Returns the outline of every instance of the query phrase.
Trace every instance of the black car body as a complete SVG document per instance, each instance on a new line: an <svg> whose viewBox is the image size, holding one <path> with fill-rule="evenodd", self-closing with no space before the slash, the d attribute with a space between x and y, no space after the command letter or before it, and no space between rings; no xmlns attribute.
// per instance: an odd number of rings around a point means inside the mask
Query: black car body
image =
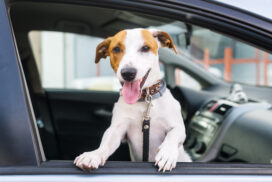
<svg viewBox="0 0 272 182"><path fill-rule="evenodd" d="M34 65L32 52L27 39L27 33L32 30L48 30L84 33L85 30L67 29L56 26L54 21L66 15L67 19L82 20L85 15L79 11L90 7L115 9L140 13L163 18L168 18L207 28L247 43L268 52L272 52L272 21L257 15L236 8L212 1L188 0L149 1L145 0L132 1L90 0L41 0L37 1L25 0L1 0L0 5L0 112L1 125L0 130L0 175L0 180L11 180L18 181L22 180L21 176L28 180L56 181L65 180L78 180L82 181L93 180L115 181L126 180L144 180L148 181L163 180L171 181L186 180L231 181L258 181L271 180L272 169L270 164L243 163L255 161L238 161L229 163L213 161L214 156L209 155L202 161L209 162L204 164L201 160L193 163L179 163L176 169L164 176L159 175L153 163L135 163L129 162L128 148L124 144L104 167L94 171L86 172L76 168L72 163L72 157L86 150L85 146L89 143L95 143L92 148L97 147L104 130L109 125L110 115L103 116L106 123L98 124L100 122L88 123L90 117L94 120L100 120L101 116L88 115L87 113L101 108L109 111L120 94L108 92L53 89L43 89L37 77L38 72ZM252 145L260 149L262 155L268 155L272 148L269 144L272 136L269 132L271 127L270 123L272 114L269 103L272 104L271 88L244 85L244 89L250 98L258 100L265 99L268 103L261 103L250 112L243 111L243 117L238 121L243 121L252 127L245 129L243 124L240 131L232 130L234 138L224 138L235 144L235 139L241 131L251 141L259 137ZM176 97L184 102L183 108L187 110L187 121L192 120L197 112L201 110L207 102L227 96L231 84L215 78L185 61L178 65L202 83L204 88L200 91L196 91L181 87L175 89L171 75L166 77L166 81ZM167 64L165 68L170 74L178 64L174 61ZM95 136L88 136L89 141L83 141L80 131L95 133ZM107 37L109 32L94 31L91 33L101 37ZM42 118L46 127L39 128L36 122ZM83 126L71 120L81 118ZM163 51L159 54L163 57L168 53ZM254 127L257 119L260 127ZM252 178L248 179L249 174Z"/></svg>

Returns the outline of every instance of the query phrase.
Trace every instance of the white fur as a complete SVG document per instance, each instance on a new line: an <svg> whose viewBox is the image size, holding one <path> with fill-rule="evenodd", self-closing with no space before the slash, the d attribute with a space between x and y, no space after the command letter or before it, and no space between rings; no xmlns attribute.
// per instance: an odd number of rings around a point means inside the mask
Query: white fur
<svg viewBox="0 0 272 182"><path fill-rule="evenodd" d="M167 88L163 96L152 101L152 106L150 114L151 118L150 123L150 134L149 161L155 162L155 163L159 168L159 170L171 170L176 167L176 162L191 162L189 155L184 151L183 144L186 137L184 124L181 114L181 108L179 103L173 97ZM91 169L95 169L104 164L107 159L119 146L122 140L127 139L131 152L131 157L133 161L142 161L142 154L143 140L142 125L143 115L147 107L146 103L142 102L138 102L134 104L127 104L121 96L118 101L114 106L111 125L106 131L103 136L102 141L98 149L90 152L86 152L77 157L74 162L77 166L83 169L89 168ZM126 66L134 66L137 70L137 74L135 79L141 80L149 69L152 68L143 88L153 85L161 78L158 55L151 52L143 53L139 51L143 45L144 41L141 33L141 29L134 29L130 30L126 30L127 34L125 41L126 52L121 61L117 72L117 76L121 82L123 80L119 71Z"/></svg>

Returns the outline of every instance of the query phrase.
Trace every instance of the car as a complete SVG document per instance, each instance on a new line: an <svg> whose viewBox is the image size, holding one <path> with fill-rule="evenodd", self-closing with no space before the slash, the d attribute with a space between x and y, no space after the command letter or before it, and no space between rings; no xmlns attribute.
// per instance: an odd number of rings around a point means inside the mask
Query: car
<svg viewBox="0 0 272 182"><path fill-rule="evenodd" d="M161 1L133 0L129 1L121 0L112 1L106 0L38 0L34 1L24 0L1 0L0 5L0 117L1 121L0 134L0 181L125 181L182 181L265 181L271 180L272 170L271 165L272 147L270 143L272 138L271 83L272 20L236 7L215 1L201 0L171 0ZM123 29L136 27L157 28L168 32L178 47L178 54L164 48L159 51L162 72L165 80L174 97L180 102L187 133L185 148L193 159L193 163L179 163L172 172L160 173L152 162L131 162L128 143L123 142L117 151L110 157L105 166L97 170L83 171L75 167L72 161L80 153L97 148L104 132L110 124L114 102L118 99L120 86L110 68L108 60L101 60L101 64L95 65L94 61L95 47L101 40Z"/></svg>

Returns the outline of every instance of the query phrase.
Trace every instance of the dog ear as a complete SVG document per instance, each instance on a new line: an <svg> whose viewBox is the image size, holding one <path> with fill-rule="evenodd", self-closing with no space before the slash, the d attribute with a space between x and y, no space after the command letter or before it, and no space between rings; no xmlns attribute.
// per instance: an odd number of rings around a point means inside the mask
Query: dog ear
<svg viewBox="0 0 272 182"><path fill-rule="evenodd" d="M175 45L172 39L169 34L163 31L152 29L150 29L150 31L154 38L157 39L157 40L159 43L161 47L165 47L172 48L175 52L177 55L177 50Z"/></svg>
<svg viewBox="0 0 272 182"><path fill-rule="evenodd" d="M108 50L112 37L110 37L106 39L96 47L96 52L95 63L98 63L99 62L101 58L107 58L105 57L109 56L109 52Z"/></svg>

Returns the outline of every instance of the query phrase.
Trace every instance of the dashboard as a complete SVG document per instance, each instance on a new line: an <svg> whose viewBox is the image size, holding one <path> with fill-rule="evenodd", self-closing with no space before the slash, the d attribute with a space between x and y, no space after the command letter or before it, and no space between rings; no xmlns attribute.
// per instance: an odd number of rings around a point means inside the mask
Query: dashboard
<svg viewBox="0 0 272 182"><path fill-rule="evenodd" d="M200 162L218 162L216 161L225 162L255 162L270 163L272 158L272 148L270 145L272 138L272 121L270 121L272 117L271 105L267 103L250 100L246 102L238 103L240 102L234 102L227 98L221 98L219 99L213 99L206 102L193 116L187 129L187 138L184 144L185 148L191 156L193 161ZM261 158L258 154L262 155Z"/></svg>

